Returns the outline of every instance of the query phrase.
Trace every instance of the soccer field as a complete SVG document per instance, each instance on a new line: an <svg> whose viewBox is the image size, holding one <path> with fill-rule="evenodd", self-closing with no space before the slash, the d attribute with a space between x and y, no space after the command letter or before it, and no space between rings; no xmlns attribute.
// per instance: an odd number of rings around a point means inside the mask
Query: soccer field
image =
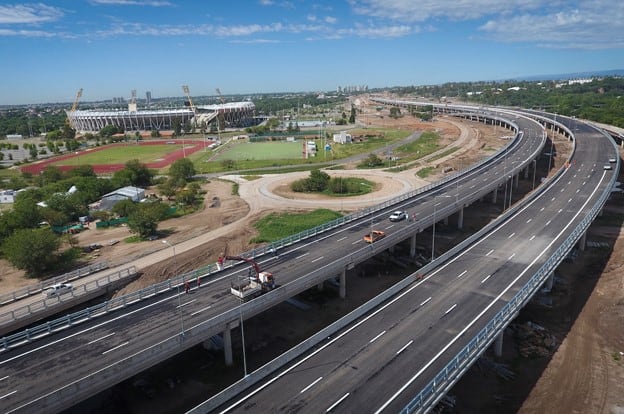
<svg viewBox="0 0 624 414"><path fill-rule="evenodd" d="M98 151L91 151L83 152L78 156L66 159L51 164L58 165L75 166L88 164L90 165L113 164L123 164L130 160L137 159L142 163L150 163L162 159L169 153L182 148L182 145L138 145L130 144L126 146L109 147Z"/></svg>
<svg viewBox="0 0 624 414"><path fill-rule="evenodd" d="M259 160L282 159L302 159L302 144L299 140L298 142L277 142L237 143L228 147L223 149L214 160Z"/></svg>

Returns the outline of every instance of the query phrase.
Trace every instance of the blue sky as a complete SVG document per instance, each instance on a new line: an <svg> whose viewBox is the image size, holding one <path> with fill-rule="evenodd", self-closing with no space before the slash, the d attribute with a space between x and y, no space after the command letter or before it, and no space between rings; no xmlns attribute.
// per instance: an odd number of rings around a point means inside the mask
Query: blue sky
<svg viewBox="0 0 624 414"><path fill-rule="evenodd" d="M140 98L149 90L154 97L183 96L181 85L189 85L192 96L214 95L217 87L225 94L295 91L325 91L348 85L366 85L372 87L437 84L456 81L501 80L524 76L617 69L624 69L624 0L356 0L336 1L272 0L222 1L126 0L42 1L29 3L0 0L0 104L17 104L72 101L79 87L84 89L82 99L87 101L129 96L134 88Z"/></svg>

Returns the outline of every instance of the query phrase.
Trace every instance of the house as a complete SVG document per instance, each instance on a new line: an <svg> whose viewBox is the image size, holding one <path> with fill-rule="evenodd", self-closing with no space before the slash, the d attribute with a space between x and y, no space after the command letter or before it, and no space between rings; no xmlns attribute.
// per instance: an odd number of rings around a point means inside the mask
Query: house
<svg viewBox="0 0 624 414"><path fill-rule="evenodd" d="M0 203L14 203L15 197L16 192L13 190L3 190L1 191L0 192Z"/></svg>

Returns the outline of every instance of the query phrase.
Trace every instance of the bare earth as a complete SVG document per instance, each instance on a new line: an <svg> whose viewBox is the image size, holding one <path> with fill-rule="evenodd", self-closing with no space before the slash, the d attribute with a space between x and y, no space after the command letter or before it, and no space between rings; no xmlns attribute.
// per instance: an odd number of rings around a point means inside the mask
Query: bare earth
<svg viewBox="0 0 624 414"><path fill-rule="evenodd" d="M546 314L540 322L549 327L558 340L558 346L552 356L534 360L518 359L512 340L506 342L506 353L525 375L519 375L521 384L513 381L506 387L492 389L493 393L505 393L502 405L467 406L478 412L513 412L519 407L521 413L624 413L624 331L621 324L624 319L624 232L620 231L624 209L621 196L616 194L606 210L607 216L618 218L607 223L595 223L588 236L588 241L607 241L612 248L606 252L590 248L572 265L560 270L566 273L566 284L555 285L555 306L551 309L534 311L535 316ZM226 246L233 253L250 250L249 240L256 234L251 224L269 212L280 210L301 211L324 207L347 212L394 197L399 193L423 186L440 178L442 167L464 167L487 155L505 143L498 137L505 135L504 131L465 121L440 119L434 122L421 123L408 116L395 121L387 116L382 120L369 116L366 121L369 125L393 122L411 130L436 129L443 135L446 145L454 143L464 149L435 162L436 173L425 181L417 177L414 169L398 173L340 170L326 171L331 175L354 175L364 177L376 183L373 195L343 199L294 194L288 188L288 183L309 173L270 175L251 181L232 175L227 180L238 182L240 197L231 195L232 185L230 181L214 180L202 186L207 192L203 209L191 215L162 222L158 229L170 232L167 241L177 247L181 242L189 243L200 235L215 234L209 241L177 251L178 272L185 272L215 262L218 255ZM105 246L91 262L107 260L116 265L168 248L159 240L128 244L122 241L131 234L125 227L97 231L94 225L77 236L80 245L99 243ZM141 288L170 277L175 270L170 254L168 259L142 268L142 277L125 288L121 293ZM7 292L34 282L23 277L23 272L14 269L4 261L0 259L0 292ZM515 409L504 408L504 400L514 400ZM113 239L121 241L112 247L106 243ZM507 397L515 392L516 397Z"/></svg>

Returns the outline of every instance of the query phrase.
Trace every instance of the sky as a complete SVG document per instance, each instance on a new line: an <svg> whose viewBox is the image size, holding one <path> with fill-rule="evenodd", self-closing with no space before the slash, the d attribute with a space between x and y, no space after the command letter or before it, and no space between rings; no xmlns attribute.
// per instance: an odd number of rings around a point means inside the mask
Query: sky
<svg viewBox="0 0 624 414"><path fill-rule="evenodd" d="M129 99L134 89L140 99L149 90L153 97L183 96L182 85L188 85L191 96L215 95L217 87L224 95L262 93L336 90L338 86L366 85L370 88L394 86L427 85L466 81L503 80L529 76L618 69L624 69L624 0L244 0L88 0L21 2L0 1L0 105L10 105L73 101L79 88L83 88L82 101L94 101L122 97Z"/></svg>

